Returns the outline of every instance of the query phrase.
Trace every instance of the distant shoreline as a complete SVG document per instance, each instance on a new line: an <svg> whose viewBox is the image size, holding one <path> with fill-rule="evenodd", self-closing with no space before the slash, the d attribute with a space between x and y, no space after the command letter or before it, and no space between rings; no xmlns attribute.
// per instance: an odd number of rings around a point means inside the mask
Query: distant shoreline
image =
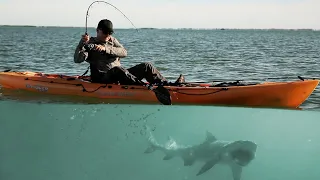
<svg viewBox="0 0 320 180"><path fill-rule="evenodd" d="M303 31L319 31L320 29L301 28L294 29L290 28L287 29L283 28L157 28L145 27L141 27L143 28L138 28L136 29L145 30L293 30L298 31L296 30ZM34 28L84 28L86 27L74 26L45 26L27 25L0 25L0 27L24 27L29 28L27 27ZM126 30L135 29L133 28L116 28L115 29L122 30ZM94 28L96 27L87 27L90 29Z"/></svg>

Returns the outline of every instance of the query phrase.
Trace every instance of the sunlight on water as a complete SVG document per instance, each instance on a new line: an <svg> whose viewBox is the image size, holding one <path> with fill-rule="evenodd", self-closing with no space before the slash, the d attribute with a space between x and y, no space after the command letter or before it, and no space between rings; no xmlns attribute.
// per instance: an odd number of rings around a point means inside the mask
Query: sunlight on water
<svg viewBox="0 0 320 180"><path fill-rule="evenodd" d="M249 140L255 142L258 146L255 159L247 166L243 168L241 180L313 180L320 179L320 174L318 170L320 159L319 153L320 149L318 128L320 124L319 119L319 112L311 111L238 108L187 106L126 105L85 105L63 104L42 104L5 101L0 101L0 180L19 180L23 179L42 180L64 180L105 179L120 180L124 179L133 180L162 180L167 179L174 180L207 180L211 179L228 180L233 180L231 170L225 165L217 165L202 175L196 176L204 162L196 162L191 166L184 166L182 159L177 157L163 161L164 153L159 151L148 154L143 154L148 146L146 133L144 125L148 125L152 130L155 139L162 144L166 143L169 135L179 144L188 145L195 145L204 142L208 130L219 140L233 141L240 140Z"/></svg>

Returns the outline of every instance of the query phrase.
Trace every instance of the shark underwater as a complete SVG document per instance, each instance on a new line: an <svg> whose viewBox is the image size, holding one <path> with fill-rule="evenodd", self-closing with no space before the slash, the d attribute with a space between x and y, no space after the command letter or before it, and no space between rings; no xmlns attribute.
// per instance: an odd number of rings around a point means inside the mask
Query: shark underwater
<svg viewBox="0 0 320 180"><path fill-rule="evenodd" d="M253 142L244 140L232 141L225 141L217 140L215 136L211 132L206 131L206 139L201 143L196 145L188 146L181 145L176 142L172 137L168 136L168 142L164 145L159 144L154 137L149 127L146 126L148 138L148 142L149 146L144 153L151 153L157 150L163 152L165 155L162 160L169 160L175 157L181 157L184 163L184 166L192 166L196 162L204 162L204 164L201 168L197 174L197 176L202 174L206 172L212 168L217 164L223 164L228 165L231 169L233 176L233 180L241 180L242 171L243 167L247 166L256 156L257 145Z"/></svg>

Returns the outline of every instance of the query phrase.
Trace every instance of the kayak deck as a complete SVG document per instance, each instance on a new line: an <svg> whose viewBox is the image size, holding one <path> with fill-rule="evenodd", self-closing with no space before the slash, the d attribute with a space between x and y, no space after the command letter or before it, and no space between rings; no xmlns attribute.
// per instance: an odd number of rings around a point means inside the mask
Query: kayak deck
<svg viewBox="0 0 320 180"><path fill-rule="evenodd" d="M212 87L212 85L207 83L197 84L192 84L188 86L164 86L169 90L172 100L172 104L215 105L245 106L256 107L297 108L307 99L319 84L319 80L300 80L289 82L269 82L249 84L242 84L236 83L233 85L220 83L218 86ZM46 74L34 72L0 72L0 85L5 88L10 89L14 89L25 90L45 94L62 95L66 95L84 97L90 97L103 99L108 103L116 103L126 101L139 104L159 104L159 103L154 93L144 86L134 85L127 85L105 84L92 83L82 78L75 76L70 76L54 74Z"/></svg>

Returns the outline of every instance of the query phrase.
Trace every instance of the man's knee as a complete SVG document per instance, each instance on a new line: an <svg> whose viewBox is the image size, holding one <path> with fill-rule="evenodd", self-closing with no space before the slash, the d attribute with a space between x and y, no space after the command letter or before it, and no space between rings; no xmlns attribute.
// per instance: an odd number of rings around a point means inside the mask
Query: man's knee
<svg viewBox="0 0 320 180"><path fill-rule="evenodd" d="M127 70L119 66L116 66L112 68L111 71L113 71L113 73L125 73Z"/></svg>

